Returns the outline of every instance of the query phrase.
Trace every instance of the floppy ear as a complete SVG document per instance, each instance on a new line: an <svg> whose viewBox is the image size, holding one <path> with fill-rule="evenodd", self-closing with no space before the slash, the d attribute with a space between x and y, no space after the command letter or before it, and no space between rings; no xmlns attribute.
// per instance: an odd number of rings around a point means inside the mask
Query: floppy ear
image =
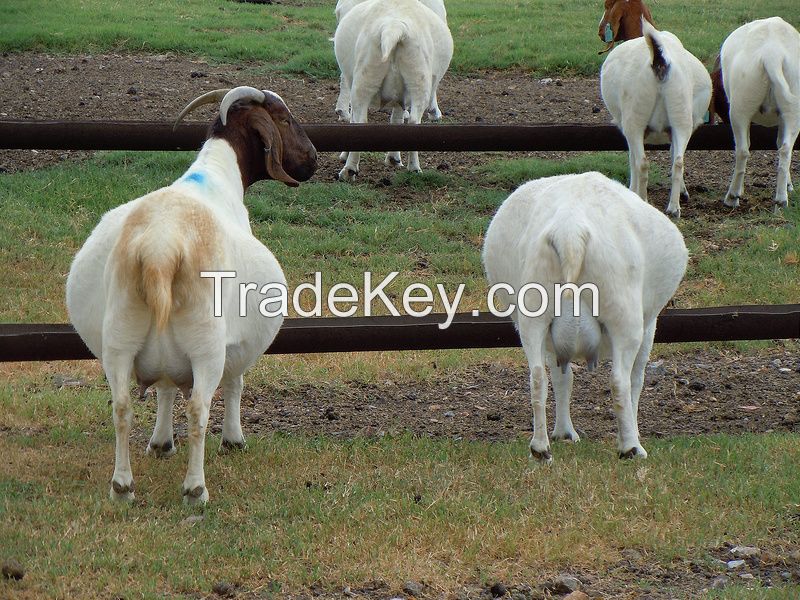
<svg viewBox="0 0 800 600"><path fill-rule="evenodd" d="M267 172L273 180L280 181L291 187L295 187L299 186L299 182L287 174L282 167L283 145L282 137L278 129L269 115L264 111L258 111L257 115L252 120L252 125L260 135L264 146L265 158L265 164Z"/></svg>

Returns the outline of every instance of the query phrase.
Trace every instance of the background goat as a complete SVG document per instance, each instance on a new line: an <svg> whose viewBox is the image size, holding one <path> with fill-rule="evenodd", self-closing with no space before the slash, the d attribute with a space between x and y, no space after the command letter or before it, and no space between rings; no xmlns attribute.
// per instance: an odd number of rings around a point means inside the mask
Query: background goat
<svg viewBox="0 0 800 600"><path fill-rule="evenodd" d="M800 32L778 16L751 22L740 27L730 34L722 44L717 67L711 77L715 80L714 103L715 111L723 121L730 122L735 140L735 164L733 176L724 200L726 206L737 207L743 192L745 171L749 155L751 121L764 126L777 126L778 167L774 201L776 210L788 205L788 193L793 190L790 171L793 147L800 131Z"/></svg>
<svg viewBox="0 0 800 600"><path fill-rule="evenodd" d="M483 261L489 284L508 283L518 293L527 283L538 283L550 294L556 283L593 284L597 286L598 318L592 317L585 291L579 294L580 318L573 316L574 295L563 294L562 317L555 316L553 301L539 317L521 315L518 307L512 314L529 364L534 427L530 448L533 456L545 462L551 462L545 407L548 386L545 361L550 369L556 401L555 439L579 440L570 418L569 404L573 380L571 359L587 358L590 370L603 355L612 357L611 389L618 426L617 446L620 457L647 456L639 441L637 414L645 367L653 342L657 315L676 291L687 265L687 252L682 235L669 219L618 183L597 172L537 179L520 187L505 200L490 223L483 248ZM528 311L541 305L539 294L526 295ZM507 306L523 301L501 292L498 299Z"/></svg>
<svg viewBox="0 0 800 600"><path fill-rule="evenodd" d="M655 26L649 9L642 0L605 0L605 11L599 23L598 34L601 40L608 43L606 48L597 54L602 54L612 49L616 42L634 39L642 36L642 19L648 21L651 25ZM609 40L606 31L610 29L611 35Z"/></svg>
<svg viewBox="0 0 800 600"><path fill-rule="evenodd" d="M438 84L448 68L453 52L452 37L446 23L432 11L417 0L369 0L353 7L340 21L334 37L334 49L342 75L342 87L350 90L351 123L366 123L370 105L391 107L390 123L402 124L404 108L409 108L408 123L418 124L425 110L434 108ZM344 181L353 181L359 170L360 152L350 152L341 157L347 160L338 177ZM408 171L420 171L418 153L413 151L409 153ZM385 160L386 164L402 165L400 152L389 152Z"/></svg>
<svg viewBox="0 0 800 600"><path fill-rule="evenodd" d="M244 372L261 356L277 334L283 317L264 318L259 312L255 293L247 296L247 317L240 316L239 283L285 284L285 277L273 254L253 236L242 197L247 187L260 179L275 179L294 186L311 177L316 167L316 150L277 94L248 87L210 92L194 100L177 119L200 105L221 100L220 115L210 128L207 140L187 172L171 185L117 207L105 214L76 256L67 279L66 300L70 319L87 346L101 360L111 389L116 440L115 467L109 496L117 500L133 500L135 490L128 451L132 414L129 386L132 373L142 385L156 384L158 400L157 422L147 450L160 457L173 454L172 409L178 387L187 399L189 459L182 490L186 503L203 503L209 498L204 475L204 440L212 396L221 381L225 404L222 447L244 447L239 411ZM202 271L235 271L237 275L222 286L222 317L214 317L213 280L200 277Z"/></svg>
<svg viewBox="0 0 800 600"><path fill-rule="evenodd" d="M684 180L684 154L692 133L704 120L711 98L711 81L705 66L684 48L677 36L665 31L658 32L648 22L642 21L644 36L616 47L610 52L601 69L601 96L615 123L625 136L629 150L630 174L630 188L646 201L649 167L644 148L645 141L656 144L670 143L672 172L670 197L666 212L676 218L680 216L680 199L689 199Z"/></svg>

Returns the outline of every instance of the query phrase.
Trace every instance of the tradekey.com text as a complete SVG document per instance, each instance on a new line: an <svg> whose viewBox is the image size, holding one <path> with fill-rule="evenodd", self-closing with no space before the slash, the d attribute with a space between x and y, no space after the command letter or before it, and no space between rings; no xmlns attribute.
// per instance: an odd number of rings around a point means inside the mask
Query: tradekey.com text
<svg viewBox="0 0 800 600"><path fill-rule="evenodd" d="M382 305L392 316L400 316L400 312L386 291L400 272L392 271L377 283L371 272L364 272L363 293L350 283L335 283L324 294L321 271L314 274L314 282L301 283L290 293L286 285L279 283L262 284L251 282L238 284L238 315L245 318L254 299L258 299L258 311L263 317L288 316L290 308L300 317L322 317L324 297L328 312L338 317L351 317L362 307L364 316L373 316L374 305ZM517 311L526 317L537 317L546 313L551 303L551 293L541 284L530 282L516 290L509 283L498 283L490 287L487 294L487 305L490 313L499 317L506 317ZM405 288L400 296L392 294L394 298L400 298L403 311L409 316L420 318L432 313L437 298L445 309L446 321L437 325L441 329L448 329L457 313L466 285L461 283L450 297L442 284L435 284L435 292L428 284L412 283ZM574 316L580 316L581 302L573 302L572 298L581 299L581 292L590 291L591 316L597 317L599 313L598 289L595 284L555 283L552 289L554 316L562 316L562 298L566 293ZM201 271L200 277L213 279L214 295L214 317L223 317L223 280L237 277L236 271ZM301 301L304 296L313 300L311 309L304 308ZM472 316L479 316L480 310L471 310ZM502 294L499 304L497 294Z"/></svg>

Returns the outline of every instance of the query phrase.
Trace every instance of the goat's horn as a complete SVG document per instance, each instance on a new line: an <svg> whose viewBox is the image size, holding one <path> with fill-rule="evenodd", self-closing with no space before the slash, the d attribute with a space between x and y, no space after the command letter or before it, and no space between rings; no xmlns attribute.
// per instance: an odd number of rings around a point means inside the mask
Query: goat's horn
<svg viewBox="0 0 800 600"><path fill-rule="evenodd" d="M239 86L229 91L222 100L220 107L220 116L223 126L226 124L228 110L237 100L251 100L262 105L265 99L265 94L261 91L255 88L248 86Z"/></svg>
<svg viewBox="0 0 800 600"><path fill-rule="evenodd" d="M223 99L230 90L231 89L220 89L208 92L200 96L194 100L184 108L177 118L173 126L173 131L184 117L193 110L200 106L207 104L218 102Z"/></svg>

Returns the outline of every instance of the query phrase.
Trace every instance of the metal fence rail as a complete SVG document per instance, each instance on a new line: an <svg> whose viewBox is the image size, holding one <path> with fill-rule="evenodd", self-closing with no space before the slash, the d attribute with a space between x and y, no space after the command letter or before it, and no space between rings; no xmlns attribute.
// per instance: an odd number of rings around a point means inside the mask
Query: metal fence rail
<svg viewBox="0 0 800 600"><path fill-rule="evenodd" d="M436 151L627 151L626 140L616 127L609 125L437 125L305 124L304 128L318 151L383 151L406 150ZM0 120L0 149L119 150L196 150L206 137L208 124L181 124L174 132L170 122L126 121L36 121ZM733 136L728 125L700 126L693 135L688 146L690 150L733 150ZM777 128L751 127L751 150L776 150ZM667 149L669 146L647 146L652 149ZM800 137L795 147L800 149Z"/></svg>
<svg viewBox="0 0 800 600"><path fill-rule="evenodd" d="M287 319L267 354L484 348L521 346L512 321L487 314L476 317L467 313L457 315L450 327L442 330L437 325L446 321L445 314L435 314L422 318L382 316L378 317L326 318L297 318ZM655 341L662 343L800 338L800 304L769 306L736 306L695 309L667 309L659 316ZM70 324L6 324L0 326L0 362L90 359L94 358Z"/></svg>

